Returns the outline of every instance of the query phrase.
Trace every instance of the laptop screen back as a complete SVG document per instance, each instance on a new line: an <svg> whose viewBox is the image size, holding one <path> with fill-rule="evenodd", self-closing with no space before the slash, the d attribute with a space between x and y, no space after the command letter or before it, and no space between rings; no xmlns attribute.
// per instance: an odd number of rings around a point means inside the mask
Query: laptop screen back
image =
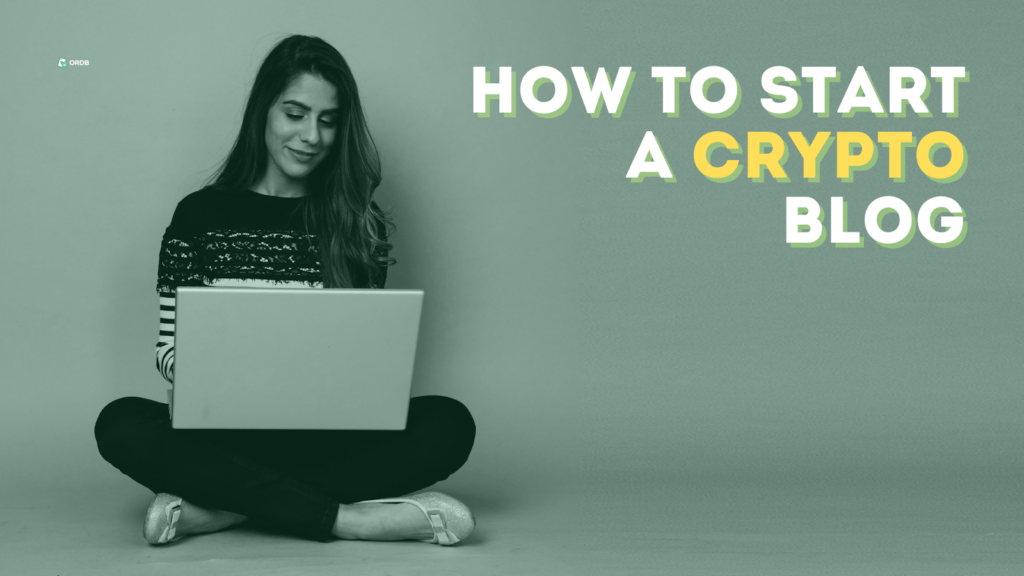
<svg viewBox="0 0 1024 576"><path fill-rule="evenodd" d="M405 428L423 295L420 290L181 287L177 291L175 329L175 381L173 391L172 424L173 428L236 429L339 429L400 430Z"/></svg>

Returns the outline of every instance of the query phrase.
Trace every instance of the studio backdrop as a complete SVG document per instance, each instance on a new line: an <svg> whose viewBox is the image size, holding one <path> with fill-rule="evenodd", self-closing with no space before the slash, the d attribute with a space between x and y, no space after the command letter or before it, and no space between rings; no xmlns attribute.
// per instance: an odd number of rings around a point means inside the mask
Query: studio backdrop
<svg viewBox="0 0 1024 576"><path fill-rule="evenodd" d="M153 359L158 327L156 276L160 238L179 199L202 186L231 148L255 71L270 48L288 34L317 35L338 48L353 69L384 170L376 201L391 212L397 227L387 287L426 291L412 393L455 396L473 410L479 429L473 456L454 481L472 491L516 495L541 485L562 487L632 477L636 482L852 480L1012 478L1022 471L1021 284L1018 79L1019 29L1015 3L917 2L386 2L23 3L0 24L2 171L0 454L4 487L80 485L123 487L132 483L100 459L91 432L100 407L125 394L163 400L166 388ZM875 240L864 222L873 201L892 196L912 210L915 227L900 247ZM940 195L957 201L967 231L953 247L925 238L921 205ZM933 131L952 134L965 152L956 179L929 176L916 148ZM891 105L894 66L919 70L930 88L919 95L928 112ZM486 113L474 110L475 67L495 86L505 68L514 73L514 112L502 113L500 96L488 97ZM586 81L629 79L618 111L604 98L592 114L573 68L583 68ZM795 113L769 113L761 76L778 65L796 76L768 80L800 95ZM848 88L862 74L883 111L860 99L849 113L839 111ZM756 133L776 135L788 152L749 174L757 153L771 157L773 145L750 139ZM822 97L820 113L808 67L835 68ZM811 143L819 132L833 139L820 155L802 156L792 133ZM949 166L960 148L938 145L925 159L937 167ZM526 105L558 99L561 76L569 93L555 114ZM736 83L719 74L692 92L696 75L710 66L725 69ZM879 133L911 133L899 156ZM834 196L845 202L845 229L833 226ZM860 245L844 248L829 234L858 232ZM824 229L820 242L788 239L787 227L804 234ZM898 230L899 212L880 215L882 233ZM935 67L963 68L970 76L935 78ZM701 110L701 101L736 103L726 111ZM680 79L655 73L655 67L686 67ZM700 167L710 168L741 165L728 179ZM943 108L946 90L955 91L955 114ZM627 176L635 161L646 167L641 178ZM59 59L89 62L60 68ZM714 132L728 139L698 142ZM839 133L863 133L865 143Z"/></svg>

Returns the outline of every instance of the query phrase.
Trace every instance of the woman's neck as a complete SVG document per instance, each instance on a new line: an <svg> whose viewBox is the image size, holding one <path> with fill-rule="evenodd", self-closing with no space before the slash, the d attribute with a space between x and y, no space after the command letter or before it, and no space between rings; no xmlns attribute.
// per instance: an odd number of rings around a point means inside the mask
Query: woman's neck
<svg viewBox="0 0 1024 576"><path fill-rule="evenodd" d="M306 195L305 187L303 182L276 183L270 182L265 178L252 186L250 190L264 195L276 197L295 198L302 197Z"/></svg>

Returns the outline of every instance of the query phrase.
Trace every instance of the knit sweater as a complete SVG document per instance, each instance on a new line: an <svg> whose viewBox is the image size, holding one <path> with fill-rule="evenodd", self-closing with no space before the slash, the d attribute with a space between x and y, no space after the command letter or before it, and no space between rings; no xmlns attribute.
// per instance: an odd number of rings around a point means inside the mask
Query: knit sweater
<svg viewBox="0 0 1024 576"><path fill-rule="evenodd" d="M156 365L162 376L173 385L174 378L174 332L176 291L179 286L323 288L318 239L315 234L304 234L299 216L288 222L302 198L274 197L247 190L227 192L207 187L189 194L178 203L162 238L159 257L157 289L160 308L160 329L156 349ZM359 287L383 288L387 270L385 265L379 285L371 286L368 279L357 277L354 284ZM386 232L381 225L378 236L384 238ZM377 250L376 256L387 256L387 251Z"/></svg>

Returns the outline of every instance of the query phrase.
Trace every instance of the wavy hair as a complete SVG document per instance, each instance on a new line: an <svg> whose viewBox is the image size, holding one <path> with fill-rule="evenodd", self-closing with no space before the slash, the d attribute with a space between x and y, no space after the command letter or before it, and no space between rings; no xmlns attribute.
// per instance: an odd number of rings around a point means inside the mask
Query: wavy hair
<svg viewBox="0 0 1024 576"><path fill-rule="evenodd" d="M268 166L268 151L264 140L269 109L285 90L304 73L317 76L332 84L337 91L339 104L336 138L325 158L306 179L306 192L292 216L299 215L307 234L313 229L319 239L324 288L380 287L383 270L396 262L386 254L393 246L386 240L395 228L387 214L372 201L372 195L381 182L381 170L378 152L368 129L352 72L342 55L326 41L314 36L292 35L278 42L269 53L258 70L246 105L240 130L230 153L207 184L228 193L248 189L262 178Z"/></svg>

